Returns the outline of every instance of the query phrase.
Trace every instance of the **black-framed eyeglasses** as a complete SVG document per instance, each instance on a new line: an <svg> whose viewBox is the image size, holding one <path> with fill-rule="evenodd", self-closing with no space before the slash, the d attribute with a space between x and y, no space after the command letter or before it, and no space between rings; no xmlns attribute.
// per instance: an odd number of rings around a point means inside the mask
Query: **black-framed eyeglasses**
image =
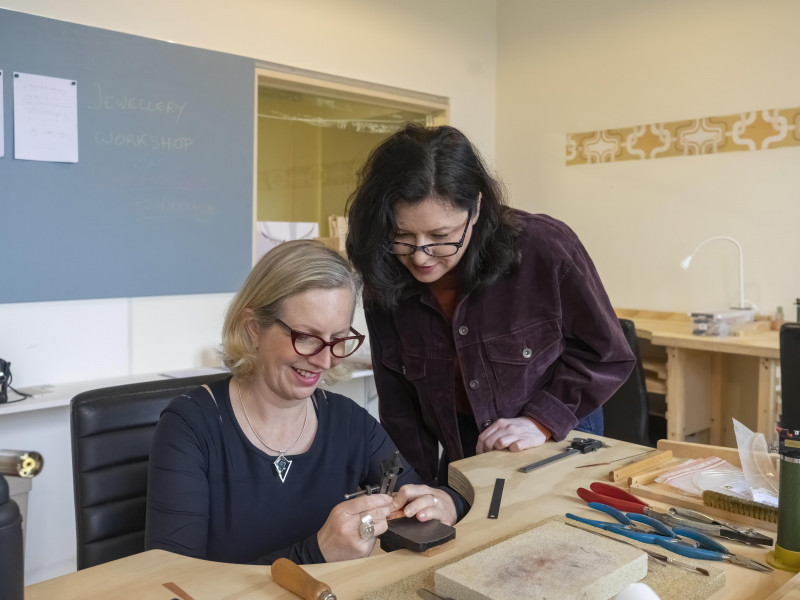
<svg viewBox="0 0 800 600"><path fill-rule="evenodd" d="M312 356L317 354L325 348L330 347L331 353L334 357L343 358L350 356L361 346L365 339L365 335L358 333L354 328L350 327L350 332L355 335L339 338L335 338L329 341L326 341L316 335L305 332L295 330L282 321L277 318L276 323L290 333L293 347L297 354L306 357Z"/></svg>
<svg viewBox="0 0 800 600"><path fill-rule="evenodd" d="M396 255L411 255L419 250L430 256L437 257L447 257L455 255L462 248L471 219L472 212L471 208L468 212L468 217L461 237L458 242L444 242L427 244L419 246L397 241L386 242L386 247L389 253Z"/></svg>

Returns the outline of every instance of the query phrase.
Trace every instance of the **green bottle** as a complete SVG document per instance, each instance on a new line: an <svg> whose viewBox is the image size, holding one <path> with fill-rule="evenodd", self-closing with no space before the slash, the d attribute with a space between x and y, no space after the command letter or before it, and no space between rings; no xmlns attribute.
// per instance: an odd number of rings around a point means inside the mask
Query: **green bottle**
<svg viewBox="0 0 800 600"><path fill-rule="evenodd" d="M800 571L800 431L782 428L779 433L780 477L777 528L777 538L775 549L767 554L767 562L778 569L796 572Z"/></svg>

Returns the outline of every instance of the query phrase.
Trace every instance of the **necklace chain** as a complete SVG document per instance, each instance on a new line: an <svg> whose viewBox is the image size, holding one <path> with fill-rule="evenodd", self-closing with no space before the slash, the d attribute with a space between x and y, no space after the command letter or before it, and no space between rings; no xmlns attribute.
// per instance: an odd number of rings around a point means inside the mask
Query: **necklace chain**
<svg viewBox="0 0 800 600"><path fill-rule="evenodd" d="M308 403L306 403L306 409L302 428L300 434L291 445L284 450L275 449L268 445L261 437L258 432L254 427L250 419L245 406L242 393L240 387L238 377L236 383L240 402L247 422L257 439L268 449L273 452L278 452L280 457L290 450L299 442L303 435L307 423L308 411Z"/></svg>

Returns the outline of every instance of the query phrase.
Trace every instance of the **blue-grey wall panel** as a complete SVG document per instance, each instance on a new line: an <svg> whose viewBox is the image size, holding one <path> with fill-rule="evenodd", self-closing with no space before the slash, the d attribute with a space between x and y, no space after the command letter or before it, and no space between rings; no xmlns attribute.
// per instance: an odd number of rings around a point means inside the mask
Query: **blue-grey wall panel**
<svg viewBox="0 0 800 600"><path fill-rule="evenodd" d="M0 303L223 292L236 291L250 269L253 189L254 60L0 9L0 69L4 73L5 155L0 161ZM73 165L13 159L13 72L59 77L78 81L79 162Z"/></svg>

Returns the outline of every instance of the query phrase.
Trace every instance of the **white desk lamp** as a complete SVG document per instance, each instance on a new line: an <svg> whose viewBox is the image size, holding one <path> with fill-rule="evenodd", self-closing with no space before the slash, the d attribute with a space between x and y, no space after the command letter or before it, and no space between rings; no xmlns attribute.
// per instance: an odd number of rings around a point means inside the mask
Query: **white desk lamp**
<svg viewBox="0 0 800 600"><path fill-rule="evenodd" d="M680 265L684 269L688 269L689 266L693 257L699 250L702 247L709 242L716 240L726 240L736 245L738 249L739 259L739 306L733 308L740 310L749 310L745 305L743 286L743 253L741 244L733 238L728 236L713 236L700 243L691 254L681 261Z"/></svg>

